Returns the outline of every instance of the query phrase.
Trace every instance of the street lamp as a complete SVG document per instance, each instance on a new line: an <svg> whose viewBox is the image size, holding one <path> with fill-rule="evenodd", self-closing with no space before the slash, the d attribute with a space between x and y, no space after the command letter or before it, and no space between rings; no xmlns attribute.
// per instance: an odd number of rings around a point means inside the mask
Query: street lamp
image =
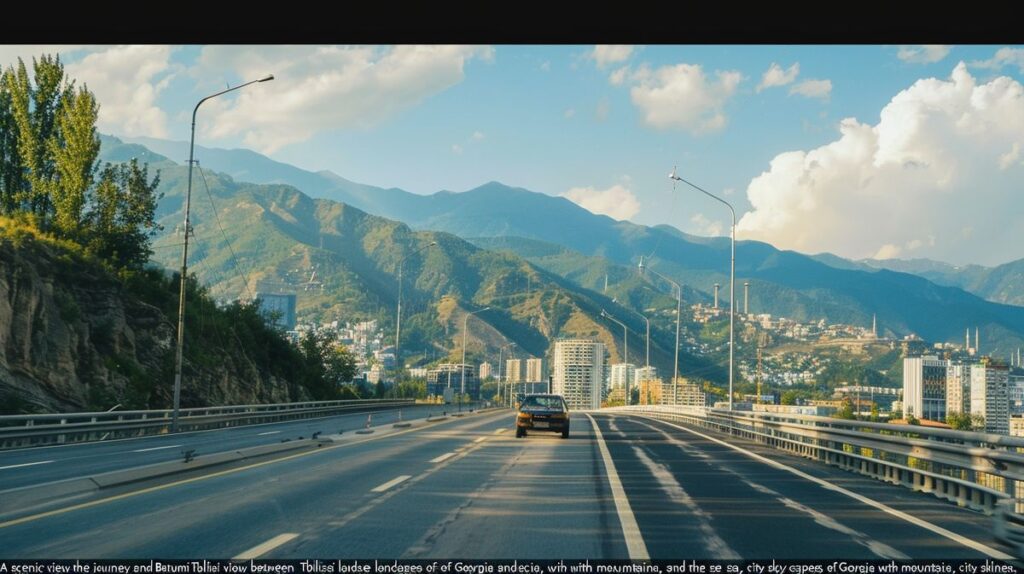
<svg viewBox="0 0 1024 574"><path fill-rule="evenodd" d="M468 321L469 317L476 314L490 309L490 306L475 311L466 313L464 319L462 349L462 355L460 367L461 373L461 387L459 405L459 410L461 413L463 396L465 393L465 379L466 375L465 370L466 343L467 339Z"/></svg>
<svg viewBox="0 0 1024 574"><path fill-rule="evenodd" d="M601 311L601 317L607 318L623 327L624 333L624 348L623 363L624 365L628 363L628 331L626 325L612 316L603 309ZM629 405L631 396L630 397L629 374L628 368L624 366L626 379L625 384L625 389L626 395L624 404Z"/></svg>
<svg viewBox="0 0 1024 574"><path fill-rule="evenodd" d="M650 325L649 318L644 314L624 305L623 308L634 313L644 319L646 327L646 344L645 367L650 367ZM612 302L617 302L614 298Z"/></svg>
<svg viewBox="0 0 1024 574"><path fill-rule="evenodd" d="M185 207L184 236L180 282L179 305L176 354L175 361L175 375L173 393L173 408L171 428L171 432L177 432L180 406L180 398L183 356L185 298L187 270L187 262L190 225L190 204L192 184L192 175L194 160L194 148L196 117L199 107L206 101L232 91L240 89L255 83L259 83L274 80L274 75L267 76L202 98L193 109L191 131L187 191Z"/></svg>
<svg viewBox="0 0 1024 574"><path fill-rule="evenodd" d="M674 393L675 386L678 382L678 361L680 341L681 296L681 286L671 279L648 267L645 267L643 256L641 256L639 267L639 273L643 276L645 269L673 285L677 294L676 325L676 339L674 357L674 375L672 383L673 393Z"/></svg>
<svg viewBox="0 0 1024 574"><path fill-rule="evenodd" d="M728 407L731 412L733 408L734 351L734 313L735 291L735 238L736 220L735 211L730 203L719 197L678 176L675 167L669 176L672 180L682 182L727 206L730 211L732 219L731 230L731 250L730 273L730 332L729 355L729 388Z"/></svg>
<svg viewBox="0 0 1024 574"><path fill-rule="evenodd" d="M437 244L436 240L419 248L403 257L399 262L398 271L398 296L396 320L395 358L396 360L396 383L399 374L401 373L402 365L400 357L400 340L401 318L402 294L402 289L403 283L402 278L404 262L407 258L417 254L428 248Z"/></svg>

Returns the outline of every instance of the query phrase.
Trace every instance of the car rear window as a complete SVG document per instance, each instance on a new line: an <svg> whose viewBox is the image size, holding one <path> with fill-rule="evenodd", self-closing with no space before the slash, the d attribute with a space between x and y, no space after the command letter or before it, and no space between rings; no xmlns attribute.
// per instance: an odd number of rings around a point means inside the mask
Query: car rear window
<svg viewBox="0 0 1024 574"><path fill-rule="evenodd" d="M539 408L564 410L564 402L560 396L529 396L524 399L522 406L524 408Z"/></svg>

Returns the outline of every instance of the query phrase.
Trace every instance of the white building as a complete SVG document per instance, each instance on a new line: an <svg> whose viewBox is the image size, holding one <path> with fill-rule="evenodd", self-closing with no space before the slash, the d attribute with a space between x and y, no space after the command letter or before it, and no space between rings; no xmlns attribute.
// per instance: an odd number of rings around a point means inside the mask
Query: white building
<svg viewBox="0 0 1024 574"><path fill-rule="evenodd" d="M1018 375L1010 375L1008 383L1008 394L1010 415L1014 417L1024 416L1024 376Z"/></svg>
<svg viewBox="0 0 1024 574"><path fill-rule="evenodd" d="M648 366L646 367L641 367L636 369L635 374L635 382L640 383L650 381L654 381L658 379L657 369L653 366Z"/></svg>
<svg viewBox="0 0 1024 574"><path fill-rule="evenodd" d="M546 382L547 380L545 369L545 362L543 358L531 358L526 360L526 382Z"/></svg>
<svg viewBox="0 0 1024 574"><path fill-rule="evenodd" d="M599 409L601 402L604 377L605 345L599 341L587 339L563 339L555 341L552 366L552 392L563 396L571 409Z"/></svg>
<svg viewBox="0 0 1024 574"><path fill-rule="evenodd" d="M492 378L493 374L493 366L488 362L484 362L479 365L479 369L478 371L480 380L484 380Z"/></svg>
<svg viewBox="0 0 1024 574"><path fill-rule="evenodd" d="M946 390L948 361L939 359L935 356L904 357L903 374L903 401L906 415L912 415L920 419L926 419L945 423L946 418Z"/></svg>
<svg viewBox="0 0 1024 574"><path fill-rule="evenodd" d="M507 359L505 367L505 381L514 383L523 382L525 373L523 367L523 359Z"/></svg>
<svg viewBox="0 0 1024 574"><path fill-rule="evenodd" d="M946 410L947 414L954 412L964 414L971 412L970 408L971 364L950 364L947 370L946 395Z"/></svg>
<svg viewBox="0 0 1024 574"><path fill-rule="evenodd" d="M1008 390L1009 368L1003 364L984 362L971 368L971 385L970 390L971 414L984 416L984 432L1009 435L1009 419Z"/></svg>

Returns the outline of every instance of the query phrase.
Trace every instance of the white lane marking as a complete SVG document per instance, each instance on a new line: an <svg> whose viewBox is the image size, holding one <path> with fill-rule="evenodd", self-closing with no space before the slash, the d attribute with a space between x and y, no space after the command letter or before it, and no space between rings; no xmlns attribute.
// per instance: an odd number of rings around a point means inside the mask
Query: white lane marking
<svg viewBox="0 0 1024 574"><path fill-rule="evenodd" d="M132 452L144 452L160 450L180 447L184 445L178 444L176 445L170 445L166 446L154 447L142 449L133 450Z"/></svg>
<svg viewBox="0 0 1024 574"><path fill-rule="evenodd" d="M279 430L275 431L269 431L260 433L259 432L257 436L261 436L277 434L281 432L283 432Z"/></svg>
<svg viewBox="0 0 1024 574"><path fill-rule="evenodd" d="M746 450L740 447L691 429L651 417L644 417L690 433L735 450L749 457L774 467L778 468L815 483L824 488L847 496L872 507L973 549L990 557L1002 560L1013 560L1012 556L996 549L911 515L864 496L768 458Z"/></svg>
<svg viewBox="0 0 1024 574"><path fill-rule="evenodd" d="M718 535L711 524L711 516L698 505L664 465L654 461L639 447L633 446L634 452L638 458L648 470L671 500L686 507L696 519L696 524L702 535L702 541L714 560L738 560L742 558L738 553L729 546L727 542Z"/></svg>
<svg viewBox="0 0 1024 574"><path fill-rule="evenodd" d="M649 560L650 556L646 546L627 497L618 475L609 451L606 445L601 432L596 422L590 414L586 414L592 425L606 471L616 510L623 532L629 558L633 560Z"/></svg>
<svg viewBox="0 0 1024 574"><path fill-rule="evenodd" d="M488 438L486 437L479 437L473 440L475 441L472 442L479 443L484 441Z"/></svg>
<svg viewBox="0 0 1024 574"><path fill-rule="evenodd" d="M845 525L825 514L785 496L771 488L750 480L739 472L716 462L715 467L722 472L729 473L754 490L761 493L774 498L785 506L794 510L808 515L819 525L849 536L855 542L865 547L881 558L893 560L906 560L910 557L896 549L861 532ZM696 448L682 442L663 430L649 424L637 421L640 425L660 434L670 443L691 456L700 451Z"/></svg>
<svg viewBox="0 0 1024 574"><path fill-rule="evenodd" d="M444 461L452 457L456 456L457 453L453 452L450 452L443 455L437 457L429 461L432 463L439 463Z"/></svg>
<svg viewBox="0 0 1024 574"><path fill-rule="evenodd" d="M509 429L505 428L499 428L494 431L494 434L501 434L507 431Z"/></svg>
<svg viewBox="0 0 1024 574"><path fill-rule="evenodd" d="M17 464L5 466L0 467L0 470L18 468L46 464L54 462L52 459L48 461L43 461L28 463Z"/></svg>
<svg viewBox="0 0 1024 574"><path fill-rule="evenodd" d="M386 491L395 486L411 478L411 475L402 475L392 480L387 482L376 487L371 490L373 492L382 492Z"/></svg>
<svg viewBox="0 0 1024 574"><path fill-rule="evenodd" d="M270 539L265 542L247 550L233 558L233 560L242 560L255 559L280 546L298 537L299 533L284 533Z"/></svg>

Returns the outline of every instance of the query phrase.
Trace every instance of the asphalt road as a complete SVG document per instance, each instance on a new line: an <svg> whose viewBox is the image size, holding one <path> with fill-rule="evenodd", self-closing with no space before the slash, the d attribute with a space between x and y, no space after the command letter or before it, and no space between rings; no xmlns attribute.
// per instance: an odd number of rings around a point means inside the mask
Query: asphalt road
<svg viewBox="0 0 1024 574"><path fill-rule="evenodd" d="M184 451L194 449L198 455L208 454L279 442L287 438L309 437L317 431L327 434L349 431L364 427L369 413L361 412L328 417L235 427L205 431L127 439L0 451L0 492L9 489L181 459ZM430 413L439 414L445 410L452 411L452 405L417 405L401 408L403 419L424 418ZM372 411L371 425L391 424L397 421L399 409Z"/></svg>
<svg viewBox="0 0 1024 574"><path fill-rule="evenodd" d="M991 519L942 501L788 455L735 441L742 452L699 430L688 431L662 422L629 415L593 414L597 429L585 413L574 413L571 438L539 433L520 440L513 437L511 411L498 411L423 425L202 477L145 487L53 512L0 523L1 558L487 558L734 558L738 559L783 558L969 558L1000 557L991 536Z"/></svg>

